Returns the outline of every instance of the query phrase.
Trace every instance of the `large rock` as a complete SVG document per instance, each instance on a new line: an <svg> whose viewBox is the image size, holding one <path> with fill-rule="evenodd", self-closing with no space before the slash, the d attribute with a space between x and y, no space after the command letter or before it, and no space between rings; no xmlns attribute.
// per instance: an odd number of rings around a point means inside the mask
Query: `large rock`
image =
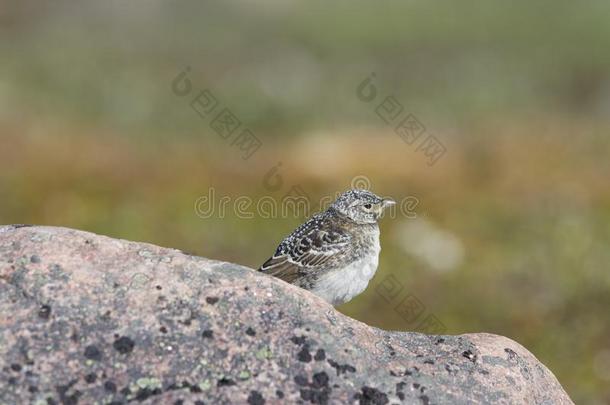
<svg viewBox="0 0 610 405"><path fill-rule="evenodd" d="M160 403L350 403L373 404L398 403L435 404L509 403L514 404L572 404L570 399L550 371L523 347L508 338L487 334L473 334L458 336L433 336L404 332L389 332L373 328L345 316L312 294L242 266L214 261L147 244L124 241L68 229L44 227L0 226L0 404L42 403L125 403L133 400Z"/></svg>

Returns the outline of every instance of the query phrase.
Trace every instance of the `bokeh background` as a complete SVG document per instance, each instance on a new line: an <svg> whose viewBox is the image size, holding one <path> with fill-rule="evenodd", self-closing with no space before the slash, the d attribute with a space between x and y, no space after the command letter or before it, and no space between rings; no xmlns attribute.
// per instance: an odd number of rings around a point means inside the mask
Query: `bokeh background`
<svg viewBox="0 0 610 405"><path fill-rule="evenodd" d="M367 291L339 310L354 318L385 329L417 330L422 320L431 314L452 334L484 331L505 335L523 344L553 371L576 403L609 404L610 396L610 3L603 1L563 2L394 2L314 1L164 2L156 0L39 3L31 0L0 3L0 223L27 223L66 226L122 238L149 242L252 267L260 265L303 217L243 218L230 208L206 218L196 215L195 202L213 188L217 200L245 196L256 201L266 195L278 201L296 185L315 201L349 187L355 177L364 176L376 192L399 199L417 197L416 218L405 215L383 220L381 268ZM244 160L239 149L210 129L211 117L200 117L189 107L189 97L206 88L263 143L251 159ZM433 166L416 146L406 144L375 112L376 105L391 94L445 146L446 154ZM189 65L193 94L182 98L172 92L172 80ZM357 86L374 71L377 99L368 103L357 98ZM395 308L405 299L419 303L419 318L414 320ZM398 283L404 287L389 303L383 295L383 283ZM265 180L278 163L281 186L271 189Z"/></svg>

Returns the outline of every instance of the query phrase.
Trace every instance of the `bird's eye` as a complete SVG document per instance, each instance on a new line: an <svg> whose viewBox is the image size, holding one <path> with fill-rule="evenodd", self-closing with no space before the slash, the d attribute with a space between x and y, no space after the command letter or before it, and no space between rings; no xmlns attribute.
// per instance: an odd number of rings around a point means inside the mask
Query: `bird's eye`
<svg viewBox="0 0 610 405"><path fill-rule="evenodd" d="M366 204L363 206L367 209L371 209L372 207L372 205L370 204Z"/></svg>

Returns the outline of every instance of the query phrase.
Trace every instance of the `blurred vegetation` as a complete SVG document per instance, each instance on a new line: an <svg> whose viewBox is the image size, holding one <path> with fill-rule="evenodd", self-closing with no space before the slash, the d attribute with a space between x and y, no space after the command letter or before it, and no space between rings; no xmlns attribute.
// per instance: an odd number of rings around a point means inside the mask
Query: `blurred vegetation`
<svg viewBox="0 0 610 405"><path fill-rule="evenodd" d="M610 404L610 187L610 4L602 1L568 2L348 2L164 2L147 0L41 4L30 0L3 4L0 13L0 223L30 223L66 226L133 240L142 240L256 268L301 218L242 219L232 210L205 220L195 215L195 201L214 187L217 197L281 198L295 184L315 200L347 188L356 175L368 176L376 192L398 198L417 196L417 220L401 217L383 220L381 268L367 291L339 310L366 323L387 329L415 330L419 322L406 322L395 309L401 299L411 293L454 334L483 331L509 336L528 348L555 373L576 403ZM212 131L207 120L196 115L186 101L171 92L171 81L188 65L194 90L208 89L264 142L252 159L242 160L239 151ZM380 96L393 95L447 146L447 153L435 166L427 166L425 157L403 141L374 112L375 107L356 98L356 86L374 71ZM388 303L375 290L391 274L405 286L397 300ZM263 178L280 161L283 188L272 192L264 187ZM457 252L447 266L436 266L432 256L449 258L449 251Z"/></svg>

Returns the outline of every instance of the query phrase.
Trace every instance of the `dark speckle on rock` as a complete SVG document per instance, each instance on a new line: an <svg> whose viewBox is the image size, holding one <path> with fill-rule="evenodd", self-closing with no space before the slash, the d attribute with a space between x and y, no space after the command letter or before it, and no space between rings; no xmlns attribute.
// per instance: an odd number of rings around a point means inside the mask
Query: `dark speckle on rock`
<svg viewBox="0 0 610 405"><path fill-rule="evenodd" d="M84 376L86 377L84 378L87 383L94 383L96 381L97 377L95 373L90 373Z"/></svg>
<svg viewBox="0 0 610 405"><path fill-rule="evenodd" d="M162 391L158 388L151 389L147 387L145 388L139 389L136 394L136 400L141 402L153 396L159 395Z"/></svg>
<svg viewBox="0 0 610 405"><path fill-rule="evenodd" d="M208 329L209 330L204 330L202 333L202 337L205 339L213 339L214 337L213 331Z"/></svg>
<svg viewBox="0 0 610 405"><path fill-rule="evenodd" d="M476 360L476 356L471 350L467 350L462 353L462 356L468 359L473 362L477 361Z"/></svg>
<svg viewBox="0 0 610 405"><path fill-rule="evenodd" d="M118 352L122 354L126 354L132 352L133 349L135 345L134 341L130 338L126 336L122 336L120 337L114 341L113 346Z"/></svg>
<svg viewBox="0 0 610 405"><path fill-rule="evenodd" d="M298 360L302 362L311 362L312 358L312 357L309 351L309 345L305 344L298 353L297 356Z"/></svg>
<svg viewBox="0 0 610 405"><path fill-rule="evenodd" d="M84 355L87 359L88 359L96 361L100 361L102 357L102 354L100 350L94 345L89 345L85 348Z"/></svg>
<svg viewBox="0 0 610 405"><path fill-rule="evenodd" d="M426 395L421 395L419 398L424 405L429 405L430 401L428 396Z"/></svg>
<svg viewBox="0 0 610 405"><path fill-rule="evenodd" d="M318 361L322 361L326 359L325 351L322 349L318 349L315 354L314 359L314 360Z"/></svg>
<svg viewBox="0 0 610 405"><path fill-rule="evenodd" d="M219 298L217 297L206 297L206 302L211 305L212 305L216 304L219 300Z"/></svg>
<svg viewBox="0 0 610 405"><path fill-rule="evenodd" d="M312 383L312 387L317 388L319 388L328 387L329 383L329 378L326 372L318 372L313 375Z"/></svg>
<svg viewBox="0 0 610 405"><path fill-rule="evenodd" d="M111 320L111 311L109 310L108 309L105 313L100 316L100 319L104 321L105 322L107 322Z"/></svg>
<svg viewBox="0 0 610 405"><path fill-rule="evenodd" d="M13 363L12 365L11 363L11 369L16 372L20 372L22 368L22 366L21 365L17 363Z"/></svg>
<svg viewBox="0 0 610 405"><path fill-rule="evenodd" d="M284 398L284 395L283 391L279 390L276 390L276 394L277 398L281 399Z"/></svg>
<svg viewBox="0 0 610 405"><path fill-rule="evenodd" d="M353 373L356 372L356 368L348 364L341 365L333 360L328 358L328 362L330 366L336 369L337 375L338 376L345 373L349 371L349 372Z"/></svg>
<svg viewBox="0 0 610 405"><path fill-rule="evenodd" d="M256 332L250 327L248 327L245 333L250 336L255 336L256 334Z"/></svg>
<svg viewBox="0 0 610 405"><path fill-rule="evenodd" d="M328 388L324 388L319 390L317 389L300 389L300 395L303 400L308 401L314 404L327 404L329 399L330 389Z"/></svg>
<svg viewBox="0 0 610 405"><path fill-rule="evenodd" d="M249 405L264 405L265 401L263 397L258 391L252 390L249 395L247 400Z"/></svg>
<svg viewBox="0 0 610 405"><path fill-rule="evenodd" d="M232 380L225 377L224 377L219 380L218 379L217 385L218 387L231 386L236 385L236 383Z"/></svg>
<svg viewBox="0 0 610 405"><path fill-rule="evenodd" d="M516 359L518 356L516 353L516 352L509 348L505 348L504 350L508 355L508 359L512 361Z"/></svg>
<svg viewBox="0 0 610 405"><path fill-rule="evenodd" d="M301 389L300 392L300 398L308 402L313 402L312 397L312 390L305 389Z"/></svg>
<svg viewBox="0 0 610 405"><path fill-rule="evenodd" d="M72 379L68 384L64 385L60 385L56 387L58 393L60 398L60 402L65 405L76 405L80 396L81 396L81 392L77 390L72 391L74 392L69 393L72 388L78 381L78 379Z"/></svg>
<svg viewBox="0 0 610 405"><path fill-rule="evenodd" d="M293 336L290 339L294 344L298 345L302 345L304 344L306 340L305 336L299 336L301 337Z"/></svg>
<svg viewBox="0 0 610 405"><path fill-rule="evenodd" d="M446 371L450 374L455 375L459 372L459 367L451 363L447 363L444 367Z"/></svg>
<svg viewBox="0 0 610 405"><path fill-rule="evenodd" d="M308 384L308 380L305 376L301 375L296 375L294 378L295 383L300 386L307 386Z"/></svg>
<svg viewBox="0 0 610 405"><path fill-rule="evenodd" d="M355 395L355 399L358 399L360 405L383 405L389 402L387 395L375 388L363 386L360 393Z"/></svg>
<svg viewBox="0 0 610 405"><path fill-rule="evenodd" d="M51 306L46 304L42 305L41 305L38 312L38 316L42 319L47 320L50 318L51 310Z"/></svg>
<svg viewBox="0 0 610 405"><path fill-rule="evenodd" d="M40 257L36 255L32 255L30 258L30 262L36 264L36 263L40 263L41 261Z"/></svg>
<svg viewBox="0 0 610 405"><path fill-rule="evenodd" d="M166 327L165 326L161 326L159 329L159 330L161 333L166 334L168 331Z"/></svg>
<svg viewBox="0 0 610 405"><path fill-rule="evenodd" d="M117 387L115 383L112 381L109 380L104 383L104 389L109 392L114 393L117 391Z"/></svg>

